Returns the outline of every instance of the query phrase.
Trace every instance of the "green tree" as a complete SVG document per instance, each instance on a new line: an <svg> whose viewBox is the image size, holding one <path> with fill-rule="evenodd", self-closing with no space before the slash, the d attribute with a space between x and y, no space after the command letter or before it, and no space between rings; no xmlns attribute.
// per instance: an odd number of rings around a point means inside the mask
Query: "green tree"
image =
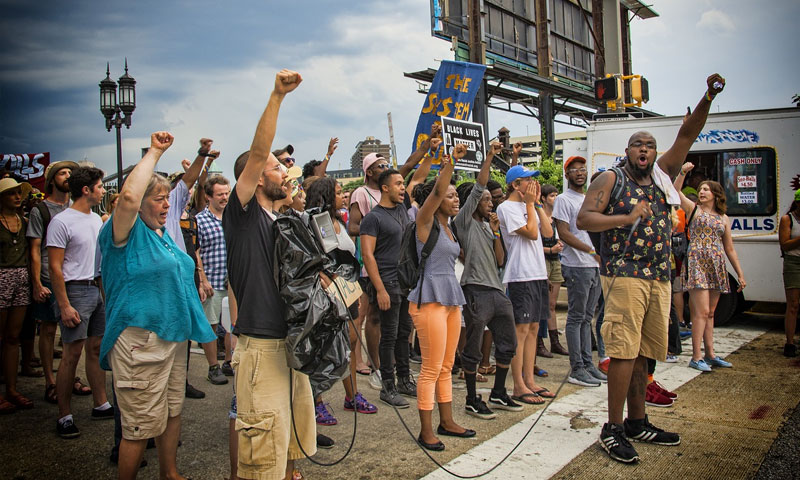
<svg viewBox="0 0 800 480"><path fill-rule="evenodd" d="M342 190L345 192L351 192L363 185L364 185L364 181L362 177L361 179L354 180L342 186Z"/></svg>

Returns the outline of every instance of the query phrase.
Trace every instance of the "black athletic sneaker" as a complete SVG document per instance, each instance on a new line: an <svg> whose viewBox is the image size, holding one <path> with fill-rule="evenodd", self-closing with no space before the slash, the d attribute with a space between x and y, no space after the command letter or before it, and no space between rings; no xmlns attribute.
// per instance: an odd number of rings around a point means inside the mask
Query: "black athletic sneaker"
<svg viewBox="0 0 800 480"><path fill-rule="evenodd" d="M416 397L417 393L417 389L416 382L411 374L403 377L399 377L397 383L397 391L402 395Z"/></svg>
<svg viewBox="0 0 800 480"><path fill-rule="evenodd" d="M676 433L667 432L652 425L649 421L646 414L644 419L635 420L625 419L624 424L624 433L630 439L635 441L651 443L659 445L672 446L680 445L681 441L680 436Z"/></svg>
<svg viewBox="0 0 800 480"><path fill-rule="evenodd" d="M488 403L492 408L515 412L522 411L523 407L510 398L505 390L499 393L492 391L490 394Z"/></svg>
<svg viewBox="0 0 800 480"><path fill-rule="evenodd" d="M187 382L185 390L185 397L193 399L201 399L205 397L205 393L199 390Z"/></svg>
<svg viewBox="0 0 800 480"><path fill-rule="evenodd" d="M324 435L317 433L317 448L329 449L333 447L335 443L333 439Z"/></svg>
<svg viewBox="0 0 800 480"><path fill-rule="evenodd" d="M98 420L113 419L115 412L113 404L110 408L103 410L97 408L93 408L91 412L91 420Z"/></svg>
<svg viewBox="0 0 800 480"><path fill-rule="evenodd" d="M79 430L71 419L61 422L57 421L57 431L58 435L62 438L69 439L76 438L81 435Z"/></svg>
<svg viewBox="0 0 800 480"><path fill-rule="evenodd" d="M600 438L600 445L608 454L614 460L625 463L632 463L639 460L639 456L629 441L625 437L623 427L617 424L609 423L605 423L601 431Z"/></svg>
<svg viewBox="0 0 800 480"><path fill-rule="evenodd" d="M481 395L477 395L473 400L467 397L465 405L465 412L469 415L488 420L496 418L496 414L490 410L482 399Z"/></svg>

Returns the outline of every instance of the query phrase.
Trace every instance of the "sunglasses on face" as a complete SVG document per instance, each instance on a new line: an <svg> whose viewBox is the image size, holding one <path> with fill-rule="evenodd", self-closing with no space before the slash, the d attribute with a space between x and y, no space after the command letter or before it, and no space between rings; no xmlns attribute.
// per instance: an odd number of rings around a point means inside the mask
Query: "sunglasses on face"
<svg viewBox="0 0 800 480"><path fill-rule="evenodd" d="M287 157L282 161L287 164L291 163L292 165L297 161L292 157Z"/></svg>

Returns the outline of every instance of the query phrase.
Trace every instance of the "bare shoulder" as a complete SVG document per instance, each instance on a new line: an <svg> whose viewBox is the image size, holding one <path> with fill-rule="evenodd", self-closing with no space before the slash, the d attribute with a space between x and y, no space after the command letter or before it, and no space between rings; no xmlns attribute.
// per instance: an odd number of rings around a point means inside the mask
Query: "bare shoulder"
<svg viewBox="0 0 800 480"><path fill-rule="evenodd" d="M616 180L616 173L612 171L605 171L595 178L590 184L586 194L586 198L584 202L584 208L594 211L599 211L604 209L608 204L610 193Z"/></svg>

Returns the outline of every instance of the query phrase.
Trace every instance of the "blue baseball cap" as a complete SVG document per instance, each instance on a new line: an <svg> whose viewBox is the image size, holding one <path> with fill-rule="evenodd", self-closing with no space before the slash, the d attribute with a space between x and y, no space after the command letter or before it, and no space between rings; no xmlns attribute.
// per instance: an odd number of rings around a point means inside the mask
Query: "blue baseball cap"
<svg viewBox="0 0 800 480"><path fill-rule="evenodd" d="M506 175L506 184L511 184L515 180L521 178L534 177L538 177L540 174L539 170L529 170L524 167L520 165L516 165L509 169Z"/></svg>

